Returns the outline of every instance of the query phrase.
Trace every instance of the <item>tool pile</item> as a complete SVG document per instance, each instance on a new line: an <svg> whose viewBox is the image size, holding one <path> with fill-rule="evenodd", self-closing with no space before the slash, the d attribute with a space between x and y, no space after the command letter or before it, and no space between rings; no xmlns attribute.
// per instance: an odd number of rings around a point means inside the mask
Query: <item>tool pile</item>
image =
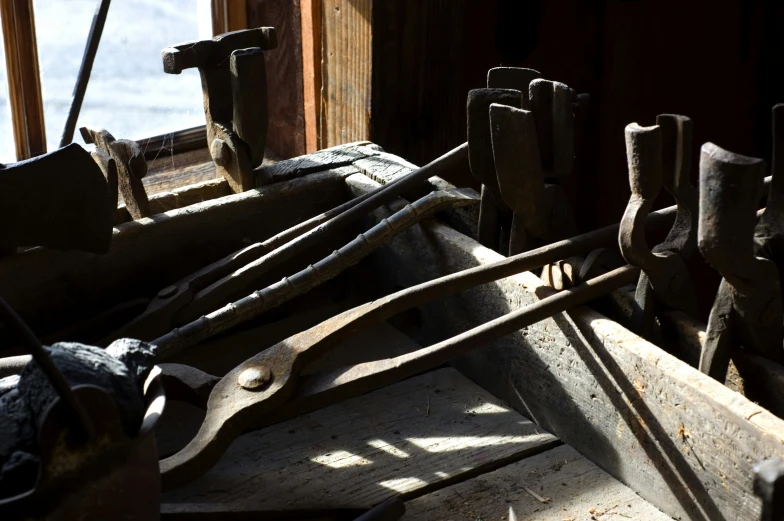
<svg viewBox="0 0 784 521"><path fill-rule="evenodd" d="M60 370L56 357L100 356L122 369L140 385L151 371L145 341L162 369L162 381L170 396L207 410L200 430L186 447L159 463L164 490L180 486L206 473L240 434L400 381L570 308L610 296L626 302L629 315L620 317L638 335L665 344L679 343L668 336L673 320L697 320L697 297L686 262L697 249L722 276L699 357L700 370L723 382L731 359L749 357L764 365L784 363L784 317L779 280L784 254L780 249L784 190L784 105L774 106L774 153L767 207L757 218L766 175L765 161L728 152L709 142L700 148L699 193L691 186L692 122L686 116L663 114L649 128L632 123L625 129L631 198L620 223L580 235L560 180L571 174L574 162L574 113L588 102L588 97L531 69L499 68L490 70L486 87L468 93L468 141L422 168L260 242L255 242L165 286L137 315L99 342L107 352L92 347L54 345L48 350ZM225 333L333 279L393 239L434 214L479 203L478 242L509 255L506 259L409 287L345 311L256 354L220 378L189 366L164 362L218 334ZM211 40L178 45L163 50L164 71L173 74L195 66L201 73L209 149L217 171L237 194L272 182L261 167L267 130L266 85L263 52L277 47L274 29L264 28L226 34ZM87 153L76 144L0 172L0 184L30 182L25 176L52 176L46 161L56 161L59 168L73 168L85 204L72 204L57 214L67 221L34 223L32 217L0 231L0 245L5 248L39 245L104 253L109 250L114 209L120 192L133 220L154 215L140 179L147 173L144 158L135 142L115 139L107 130L82 128L84 140L97 146L87 163ZM409 354L301 377L301 369L330 350L339 340L413 307L521 272L535 270L559 292L536 303ZM373 212L465 163L482 186L481 193L452 187L427 193L346 243L339 239ZM149 427L139 393L132 406L117 397L116 384L65 375L66 387L91 383L112 394L126 438ZM0 360L0 376L23 372L0 381L0 414L13 415L9 397L21 396L26 378L43 362L17 358ZM320 246L342 242L334 252L300 270L288 269ZM50 391L46 398L23 397L45 428L44 410L54 397ZM677 204L655 212L651 208L663 186ZM648 247L646 231L670 229L664 242ZM281 281L269 283L270 274L287 273ZM761 402L781 415L781 404ZM63 229L79 231L78 237L62 235ZM116 352L117 346L133 346L130 351ZM12 454L0 444L0 457ZM306 168L288 179L307 176ZM29 425L16 430L31 435ZM623 289L637 285L631 296ZM759 376L745 373L747 382Z"/></svg>

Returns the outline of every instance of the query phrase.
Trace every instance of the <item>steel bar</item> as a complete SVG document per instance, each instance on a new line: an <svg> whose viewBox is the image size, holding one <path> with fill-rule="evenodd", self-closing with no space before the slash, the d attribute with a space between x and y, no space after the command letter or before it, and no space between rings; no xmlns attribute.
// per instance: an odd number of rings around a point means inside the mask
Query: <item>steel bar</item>
<svg viewBox="0 0 784 521"><path fill-rule="evenodd" d="M54 364L38 339L28 326L8 304L4 299L0 298L0 314L6 325L14 330L31 353L32 357L36 361L48 378L54 388L70 409L78 425L86 439L92 438L95 434L95 429L86 411L75 395L63 376Z"/></svg>
<svg viewBox="0 0 784 521"><path fill-rule="evenodd" d="M206 415L198 433L181 451L161 461L162 482L164 490L178 487L197 478L211 468L239 435L260 418L284 406L295 390L300 369L332 348L335 341L384 316L384 303L389 297L347 311L325 322L291 337L250 358L232 370L217 383L211 392ZM641 272L637 267L625 266L591 280L574 288L556 294L432 346L393 359L354 366L372 374L353 377L353 393L357 388L384 386L421 371L441 364L470 350L605 294L636 280ZM341 384L340 378L328 378L328 385ZM340 394L337 398L343 399L346 395Z"/></svg>
<svg viewBox="0 0 784 521"><path fill-rule="evenodd" d="M640 269L627 265L587 281L571 289L563 291L437 344L414 352L389 359L365 363L301 377L294 394L285 407L259 418L252 427L256 429L275 424L386 386L446 362L471 350L558 313L606 294L626 284L635 282Z"/></svg>
<svg viewBox="0 0 784 521"><path fill-rule="evenodd" d="M85 50L74 90L71 104L59 145L60 149L72 142L74 133L94 61L101 38L111 0L100 0L93 18Z"/></svg>
<svg viewBox="0 0 784 521"><path fill-rule="evenodd" d="M317 263L306 268L293 275L254 293L251 297L260 303L252 309L244 308L235 311L235 320L244 321L304 293L339 274L371 253L379 246L412 226L437 212L456 207L469 205L476 201L466 190L453 190L432 192L401 210L373 227ZM203 316L184 331L177 329L153 342L156 346L156 357L160 362L168 359L189 345L214 335L215 322ZM222 327L222 322L218 322L217 327Z"/></svg>
<svg viewBox="0 0 784 521"><path fill-rule="evenodd" d="M247 295L247 290L270 270L290 261L307 249L325 240L337 231L362 218L370 212L402 195L431 177L438 176L457 168L467 162L468 146L463 144L424 166L375 191L372 195L341 214L319 225L259 259L248 264L241 269L221 279L198 293L192 303L183 308L181 316L187 321L193 320L204 314L215 310L221 305L243 295Z"/></svg>
<svg viewBox="0 0 784 521"><path fill-rule="evenodd" d="M579 254L615 242L619 228L618 223L591 232L557 242L490 264L462 271L409 288L380 300L387 303L385 318L417 305L525 271L529 271L570 256ZM213 335L235 326L264 309L266 304L253 294L227 305L163 336L152 341L161 353L178 351L194 345ZM647 223L657 229L672 224L676 213L676 205L648 214Z"/></svg>

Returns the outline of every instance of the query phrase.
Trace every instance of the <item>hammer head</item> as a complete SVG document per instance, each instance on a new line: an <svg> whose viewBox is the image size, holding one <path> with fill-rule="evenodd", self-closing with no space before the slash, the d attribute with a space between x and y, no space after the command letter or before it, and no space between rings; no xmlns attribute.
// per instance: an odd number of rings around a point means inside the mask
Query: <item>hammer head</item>
<svg viewBox="0 0 784 521"><path fill-rule="evenodd" d="M77 144L71 144L63 148L37 157L0 168L0 247L43 246L61 249L74 249L103 254L108 251L112 234L112 220L115 209L111 205L107 182L98 166L87 151Z"/></svg>
<svg viewBox="0 0 784 521"><path fill-rule="evenodd" d="M546 177L563 177L570 174L574 163L574 111L575 92L565 84L541 79L535 79L530 82L529 89L530 109L534 113L542 160L542 168Z"/></svg>
<svg viewBox="0 0 784 521"><path fill-rule="evenodd" d="M532 69L513 67L499 67L488 70L487 87L492 88L511 89L520 91L522 94L522 108L526 110L530 110L529 95L529 88L531 81L541 78L541 73Z"/></svg>
<svg viewBox="0 0 784 521"><path fill-rule="evenodd" d="M495 104L514 106L519 109L522 105L522 94L519 90L482 88L471 90L468 95L467 108L469 163L473 176L489 189L497 201L501 200L500 189L496 175L491 134L490 117L490 105Z"/></svg>
<svg viewBox="0 0 784 521"><path fill-rule="evenodd" d="M206 68L215 67L228 62L230 56L233 50L255 47L265 50L271 50L277 48L277 37L274 27L264 27L231 32L219 35L210 40L186 42L162 49L162 56L164 72L170 74L179 74L184 70L192 68Z"/></svg>

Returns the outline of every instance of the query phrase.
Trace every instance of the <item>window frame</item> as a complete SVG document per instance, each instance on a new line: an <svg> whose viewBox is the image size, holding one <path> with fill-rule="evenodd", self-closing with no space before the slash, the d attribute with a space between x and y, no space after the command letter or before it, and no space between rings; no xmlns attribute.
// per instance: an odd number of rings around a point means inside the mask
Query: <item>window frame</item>
<svg viewBox="0 0 784 521"><path fill-rule="evenodd" d="M0 19L5 51L9 98L11 107L12 124L17 162L47 152L43 105L34 20L33 0L0 0ZM213 35L247 28L247 0L211 0L211 8ZM168 142L167 148L183 151L207 146L205 126L184 129L179 129L165 135L148 137L137 141L147 143L148 150L153 152Z"/></svg>

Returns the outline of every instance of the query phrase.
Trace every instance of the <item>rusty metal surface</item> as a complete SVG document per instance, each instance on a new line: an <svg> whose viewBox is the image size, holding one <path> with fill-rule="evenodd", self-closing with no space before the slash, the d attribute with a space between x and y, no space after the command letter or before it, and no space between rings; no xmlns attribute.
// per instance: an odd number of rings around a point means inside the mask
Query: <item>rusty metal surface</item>
<svg viewBox="0 0 784 521"><path fill-rule="evenodd" d="M147 173L147 164L141 149L136 141L124 139L116 140L113 135L104 129L83 127L79 129L85 142L89 144L95 144L97 153L93 153L93 157L102 169L111 190L115 185L122 195L129 213L133 219L140 219L151 215L149 201L142 180ZM112 196L116 208L118 197L115 192Z"/></svg>
<svg viewBox="0 0 784 521"><path fill-rule="evenodd" d="M359 329L390 317L401 310L421 303L428 295L408 289L347 311L312 328L297 334L248 359L224 376L214 387L209 397L205 419L193 440L178 453L160 462L164 489L176 488L197 478L211 468L236 438L266 415L282 407L295 393L299 371L306 365L325 353L341 339ZM437 344L396 358L356 365L338 375L327 373L325 379L313 381L317 393L330 393L330 399L339 400L389 384L444 363L452 358L500 337L605 294L634 280L639 276L639 269L626 266L587 282L571 290L564 291Z"/></svg>
<svg viewBox="0 0 784 521"><path fill-rule="evenodd" d="M266 27L238 31L217 36L210 40L188 42L163 49L162 54L164 73L178 74L187 69L198 68L202 82L207 134L210 152L218 172L227 180L234 192L248 191L256 186L253 169L261 165L265 148L268 118L266 72L263 52L277 48L277 38L274 28Z"/></svg>
<svg viewBox="0 0 784 521"><path fill-rule="evenodd" d="M664 249L668 247L676 248L676 239L688 242L688 237L683 237L683 232L692 233L688 223L684 229L672 227L664 248L652 250L647 244L643 223L664 182L663 153L663 134L661 126L641 127L634 122L626 127L626 140L630 187L632 193L621 223L619 243L622 254L628 262L641 268L647 277L638 283L634 323L642 336L649 336L654 322L656 306L683 311L692 316L697 315L697 296L681 251ZM677 195L684 190L678 183L689 182L682 175L672 176L668 175L668 185ZM676 198L678 208L684 207L681 200ZM674 171L668 166L668 173Z"/></svg>
<svg viewBox="0 0 784 521"><path fill-rule="evenodd" d="M529 94L530 106L535 118L542 168L545 176L549 178L562 178L567 176L572 172L574 161L574 106L576 99L576 95L573 89L562 83L541 79L534 79L529 86ZM581 102L587 102L584 96Z"/></svg>
<svg viewBox="0 0 784 521"><path fill-rule="evenodd" d="M511 89L520 91L522 95L521 99L522 103L521 108L525 110L530 110L529 87L531 81L541 78L541 73L533 69L513 67L498 67L489 69L487 79L487 87L493 89Z"/></svg>
<svg viewBox="0 0 784 521"><path fill-rule="evenodd" d="M514 212L510 237L509 253L513 255L532 248L535 242L547 243L577 235L577 229L567 198L559 185L545 184L535 118L532 112L506 105L493 104L489 107L493 157L501 195L506 203ZM535 240L530 242L529 236Z"/></svg>
<svg viewBox="0 0 784 521"><path fill-rule="evenodd" d="M478 242L491 249L499 250L500 212L508 211L502 197L496 173L490 125L490 107L493 103L521 108L523 96L521 91L510 89L482 88L469 91L467 102L467 112L468 158L472 174L482 185L478 238Z"/></svg>
<svg viewBox="0 0 784 521"><path fill-rule="evenodd" d="M455 189L431 193L402 209L373 227L320 261L274 284L253 293L248 297L200 318L153 341L156 347L156 355L159 361L166 360L181 350L253 317L311 289L334 277L372 252L379 246L410 227L440 211L474 204L476 200L473 191ZM194 304L203 304L204 300L194 300Z"/></svg>
<svg viewBox="0 0 784 521"><path fill-rule="evenodd" d="M762 192L766 165L763 160L731 153L711 143L702 146L700 162L700 209L698 233L699 248L703 256L723 277L711 311L699 366L701 371L723 382L732 351L740 346L752 352L779 362L783 361L782 342L784 335L782 303L778 268L774 262L755 254L756 209ZM767 209L782 199L775 197L769 197ZM777 179L774 171L771 189L773 195L776 191Z"/></svg>

